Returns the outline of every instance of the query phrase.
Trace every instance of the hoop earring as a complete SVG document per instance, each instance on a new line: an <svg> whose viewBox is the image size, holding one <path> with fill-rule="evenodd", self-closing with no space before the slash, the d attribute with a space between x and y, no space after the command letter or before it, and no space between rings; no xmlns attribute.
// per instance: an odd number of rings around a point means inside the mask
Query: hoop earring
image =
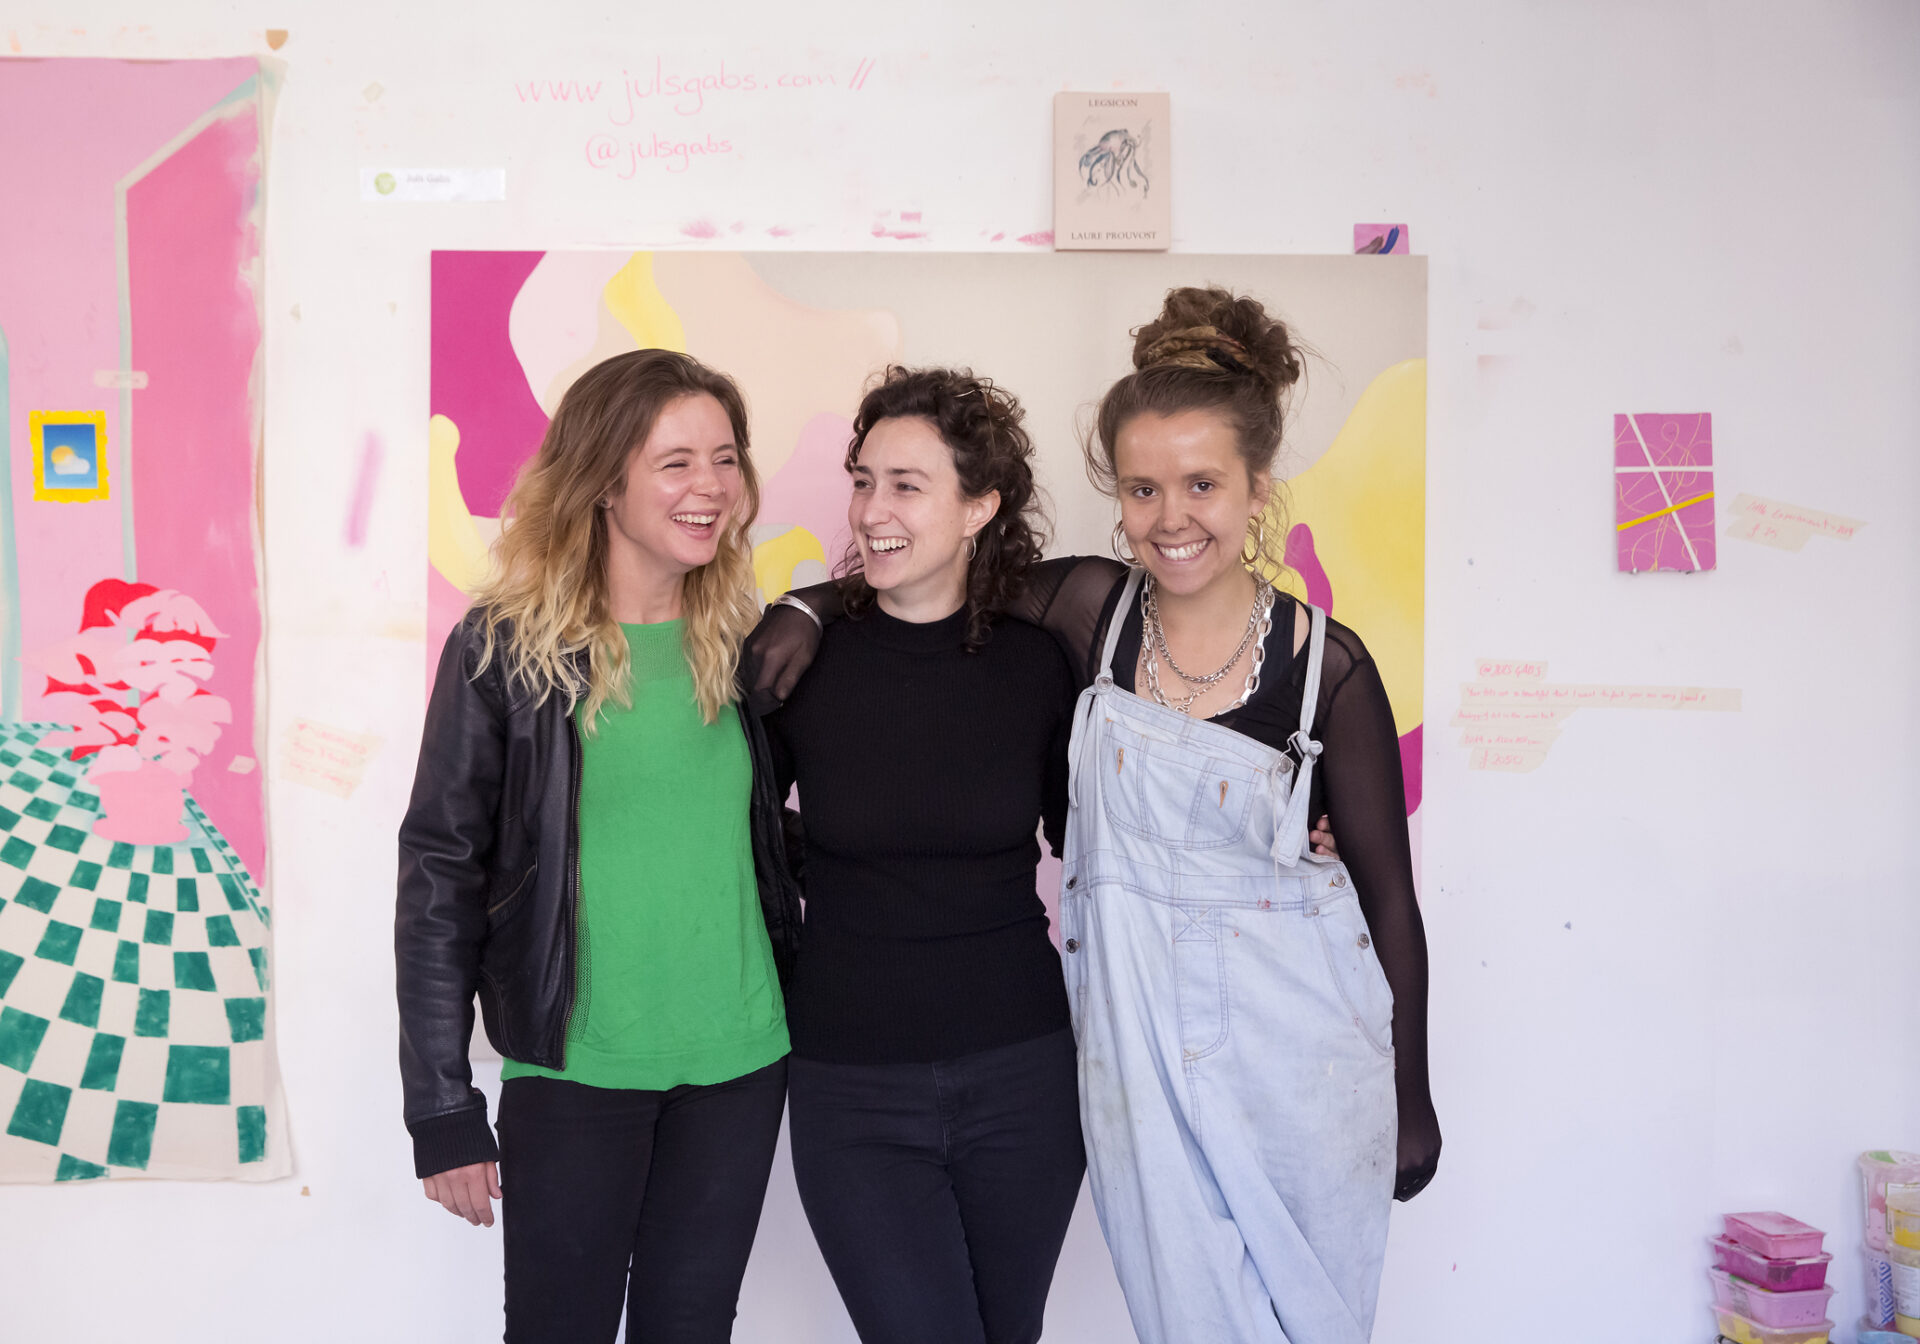
<svg viewBox="0 0 1920 1344"><path fill-rule="evenodd" d="M977 554L977 535L967 537L968 545L967 559L970 564Z"/></svg>
<svg viewBox="0 0 1920 1344"><path fill-rule="evenodd" d="M1267 538L1264 521L1264 513L1255 517L1254 527L1243 547L1241 556L1242 562L1250 568L1266 555ZM1251 546L1251 553L1246 549Z"/></svg>
<svg viewBox="0 0 1920 1344"><path fill-rule="evenodd" d="M1125 543L1124 524L1117 521L1113 528L1110 544L1110 548L1116 559L1122 563L1131 567L1138 567L1141 563L1136 556L1129 552L1123 552L1122 548Z"/></svg>

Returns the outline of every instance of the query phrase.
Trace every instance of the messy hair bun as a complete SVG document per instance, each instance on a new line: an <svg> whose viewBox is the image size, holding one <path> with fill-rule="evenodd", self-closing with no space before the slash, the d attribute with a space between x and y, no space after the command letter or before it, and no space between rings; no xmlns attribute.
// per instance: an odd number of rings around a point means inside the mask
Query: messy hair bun
<svg viewBox="0 0 1920 1344"><path fill-rule="evenodd" d="M1173 415L1197 409L1222 415L1234 432L1237 449L1250 478L1271 473L1283 435L1285 407L1290 389L1303 378L1305 348L1255 299L1212 286L1175 288L1168 293L1158 318L1134 330L1133 371L1115 382L1100 401L1093 431L1084 448L1089 477L1105 492L1113 494L1117 475L1115 446L1123 428L1141 414ZM1279 569L1283 556L1276 554L1253 557Z"/></svg>
<svg viewBox="0 0 1920 1344"><path fill-rule="evenodd" d="M1142 371L1165 365L1255 377L1279 394L1294 385L1303 375L1302 355L1283 322L1269 317L1260 301L1216 287L1171 289L1158 318L1134 331L1134 369Z"/></svg>

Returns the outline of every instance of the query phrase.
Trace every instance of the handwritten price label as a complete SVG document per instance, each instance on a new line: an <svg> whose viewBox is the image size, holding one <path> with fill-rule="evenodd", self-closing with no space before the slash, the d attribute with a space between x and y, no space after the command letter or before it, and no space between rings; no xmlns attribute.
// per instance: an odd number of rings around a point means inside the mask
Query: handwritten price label
<svg viewBox="0 0 1920 1344"><path fill-rule="evenodd" d="M1791 551L1800 551L1809 537L1819 535L1842 541L1849 541L1866 523L1839 515L1744 494L1735 496L1724 535Z"/></svg>
<svg viewBox="0 0 1920 1344"><path fill-rule="evenodd" d="M278 772L280 778L328 793L343 799L349 798L361 783L368 762L381 743L378 736L355 733L306 719L296 719L289 727L283 740Z"/></svg>

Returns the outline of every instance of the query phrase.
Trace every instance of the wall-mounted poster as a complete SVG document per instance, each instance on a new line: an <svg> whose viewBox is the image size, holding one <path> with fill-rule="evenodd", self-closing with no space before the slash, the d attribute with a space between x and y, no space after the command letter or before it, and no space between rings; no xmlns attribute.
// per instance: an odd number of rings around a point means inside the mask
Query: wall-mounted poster
<svg viewBox="0 0 1920 1344"><path fill-rule="evenodd" d="M0 254L33 263L0 267L0 448L11 466L0 478L0 1181L83 1181L130 1177L265 1179L290 1171L283 1103L271 1045L269 908L260 890L266 836L256 693L263 635L255 484L261 420L253 389L259 346L263 156L270 98L254 59L165 62L56 59L0 61L0 148L12 176L63 207L0 211Z"/></svg>
<svg viewBox="0 0 1920 1344"><path fill-rule="evenodd" d="M1060 92L1054 99L1054 245L1059 250L1167 250L1171 244L1170 96L1166 93L1115 92L1090 93Z"/></svg>

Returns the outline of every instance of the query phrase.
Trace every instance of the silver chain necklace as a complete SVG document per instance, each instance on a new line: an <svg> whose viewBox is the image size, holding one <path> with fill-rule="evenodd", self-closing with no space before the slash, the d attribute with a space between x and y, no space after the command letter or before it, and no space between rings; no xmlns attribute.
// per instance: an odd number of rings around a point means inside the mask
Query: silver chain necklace
<svg viewBox="0 0 1920 1344"><path fill-rule="evenodd" d="M1157 704L1188 714L1201 695L1221 682L1252 645L1252 663L1241 695L1219 713L1225 713L1246 705L1258 687L1276 594L1272 586L1264 581L1259 582L1246 634L1227 662L1213 673L1195 677L1183 672L1173 660L1159 616L1155 582L1149 573L1142 586L1143 654L1149 693ZM1191 690L1177 700L1170 700L1161 686L1156 652Z"/></svg>

